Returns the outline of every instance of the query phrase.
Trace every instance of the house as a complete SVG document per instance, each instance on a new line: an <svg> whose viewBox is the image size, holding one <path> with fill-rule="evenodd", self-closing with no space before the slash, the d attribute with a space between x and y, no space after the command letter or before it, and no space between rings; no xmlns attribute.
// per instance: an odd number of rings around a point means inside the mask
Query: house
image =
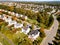
<svg viewBox="0 0 60 45"><path fill-rule="evenodd" d="M4 20L4 16L2 15L0 15L0 19Z"/></svg>
<svg viewBox="0 0 60 45"><path fill-rule="evenodd" d="M20 17L23 17L23 15L20 15Z"/></svg>
<svg viewBox="0 0 60 45"><path fill-rule="evenodd" d="M15 13L16 17L20 17L20 16L17 12L16 15Z"/></svg>
<svg viewBox="0 0 60 45"><path fill-rule="evenodd" d="M27 16L22 16L22 20L23 19L27 20Z"/></svg>
<svg viewBox="0 0 60 45"><path fill-rule="evenodd" d="M2 15L4 16L3 20L5 20L7 15L5 14Z"/></svg>
<svg viewBox="0 0 60 45"><path fill-rule="evenodd" d="M51 15L50 11L49 13L48 11L47 14Z"/></svg>
<svg viewBox="0 0 60 45"><path fill-rule="evenodd" d="M10 26L17 23L16 21L9 21L8 24L8 26Z"/></svg>
<svg viewBox="0 0 60 45"><path fill-rule="evenodd" d="M4 12L8 12L6 9Z"/></svg>
<svg viewBox="0 0 60 45"><path fill-rule="evenodd" d="M56 10L54 8L51 12L51 13L55 13Z"/></svg>
<svg viewBox="0 0 60 45"><path fill-rule="evenodd" d="M6 10L2 9L3 12Z"/></svg>
<svg viewBox="0 0 60 45"><path fill-rule="evenodd" d="M27 16L25 16L25 20L27 20Z"/></svg>
<svg viewBox="0 0 60 45"><path fill-rule="evenodd" d="M27 26L31 26L33 25L27 22Z"/></svg>
<svg viewBox="0 0 60 45"><path fill-rule="evenodd" d="M7 18L5 18L5 22L9 22L13 20L9 17Z"/></svg>
<svg viewBox="0 0 60 45"><path fill-rule="evenodd" d="M2 19L1 15L0 14L0 19Z"/></svg>
<svg viewBox="0 0 60 45"><path fill-rule="evenodd" d="M13 12L11 12L11 15L15 15L15 13Z"/></svg>
<svg viewBox="0 0 60 45"><path fill-rule="evenodd" d="M25 33L23 34L28 34L30 30L30 28L28 27L23 27L21 32Z"/></svg>
<svg viewBox="0 0 60 45"><path fill-rule="evenodd" d="M9 14L12 14L10 13L12 12L8 11Z"/></svg>
<svg viewBox="0 0 60 45"><path fill-rule="evenodd" d="M0 9L1 12L3 10L1 9Z"/></svg>
<svg viewBox="0 0 60 45"><path fill-rule="evenodd" d="M23 26L23 24L17 23L15 25L14 23L14 28L22 28Z"/></svg>
<svg viewBox="0 0 60 45"><path fill-rule="evenodd" d="M29 34L28 38L32 39L33 41L37 39L36 38L39 36L40 32L37 30L32 30Z"/></svg>

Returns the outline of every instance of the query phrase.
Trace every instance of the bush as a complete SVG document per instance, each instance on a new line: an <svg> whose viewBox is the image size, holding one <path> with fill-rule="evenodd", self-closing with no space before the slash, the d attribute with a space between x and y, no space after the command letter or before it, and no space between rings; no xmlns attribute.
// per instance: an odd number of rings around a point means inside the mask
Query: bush
<svg viewBox="0 0 60 45"><path fill-rule="evenodd" d="M40 37L43 38L45 37L44 28L41 28L40 31Z"/></svg>

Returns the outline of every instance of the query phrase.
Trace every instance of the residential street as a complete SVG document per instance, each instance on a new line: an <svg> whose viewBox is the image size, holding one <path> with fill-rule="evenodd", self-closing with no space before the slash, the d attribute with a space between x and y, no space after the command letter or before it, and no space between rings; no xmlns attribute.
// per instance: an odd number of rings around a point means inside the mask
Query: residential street
<svg viewBox="0 0 60 45"><path fill-rule="evenodd" d="M0 35L6 40L7 40L10 45L15 45L12 41L8 39L5 35L0 32Z"/></svg>
<svg viewBox="0 0 60 45"><path fill-rule="evenodd" d="M59 42L60 38L59 34L60 32L60 0L0 0L0 45L60 45L60 40Z"/></svg>
<svg viewBox="0 0 60 45"><path fill-rule="evenodd" d="M51 30L45 30L46 37L44 39L41 44L42 45L48 45L48 43L52 43L52 40L54 40L54 35L55 37L58 29L58 26L59 24L55 16L53 16L54 18L54 22L51 28L49 29Z"/></svg>

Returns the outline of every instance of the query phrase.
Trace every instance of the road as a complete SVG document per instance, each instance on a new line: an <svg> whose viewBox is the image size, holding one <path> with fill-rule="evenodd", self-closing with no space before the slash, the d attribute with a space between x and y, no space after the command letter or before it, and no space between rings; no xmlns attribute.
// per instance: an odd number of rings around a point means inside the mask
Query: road
<svg viewBox="0 0 60 45"><path fill-rule="evenodd" d="M57 17L53 15L54 19L54 22L51 28L49 29L51 30L47 30L45 29L44 33L45 31L46 36L43 40L40 45L48 45L48 43L52 43L52 40L54 40L54 38L56 35L58 28L59 23L58 22L56 18Z"/></svg>
<svg viewBox="0 0 60 45"><path fill-rule="evenodd" d="M0 32L0 35L6 40L7 40L10 45L15 45L12 41L8 39L5 35Z"/></svg>

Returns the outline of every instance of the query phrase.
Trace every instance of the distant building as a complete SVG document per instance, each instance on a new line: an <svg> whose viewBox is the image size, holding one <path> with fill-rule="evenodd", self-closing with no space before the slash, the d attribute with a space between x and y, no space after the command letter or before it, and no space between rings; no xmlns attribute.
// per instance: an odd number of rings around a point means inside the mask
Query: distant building
<svg viewBox="0 0 60 45"><path fill-rule="evenodd" d="M3 12L6 10L2 9Z"/></svg>
<svg viewBox="0 0 60 45"><path fill-rule="evenodd" d="M8 12L6 9L4 12Z"/></svg>
<svg viewBox="0 0 60 45"><path fill-rule="evenodd" d="M15 15L15 13L13 12L11 12L11 15Z"/></svg>
<svg viewBox="0 0 60 45"><path fill-rule="evenodd" d="M23 19L27 20L27 16L22 16L22 20Z"/></svg>
<svg viewBox="0 0 60 45"><path fill-rule="evenodd" d="M5 20L6 16L5 18L5 13L4 15L0 15L0 19Z"/></svg>
<svg viewBox="0 0 60 45"><path fill-rule="evenodd" d="M20 15L20 17L23 17L23 15Z"/></svg>
<svg viewBox="0 0 60 45"><path fill-rule="evenodd" d="M0 9L1 12L3 10L1 9Z"/></svg>
<svg viewBox="0 0 60 45"><path fill-rule="evenodd" d="M47 12L47 14L51 15L51 12Z"/></svg>
<svg viewBox="0 0 60 45"><path fill-rule="evenodd" d="M12 12L8 11L9 14L12 14L10 13Z"/></svg>
<svg viewBox="0 0 60 45"><path fill-rule="evenodd" d="M12 19L8 17L9 18L5 18L5 22L9 22L13 20Z"/></svg>
<svg viewBox="0 0 60 45"><path fill-rule="evenodd" d="M54 9L50 12L53 13L57 11Z"/></svg>
<svg viewBox="0 0 60 45"><path fill-rule="evenodd" d="M26 21L28 19L26 15L25 18Z"/></svg>
<svg viewBox="0 0 60 45"><path fill-rule="evenodd" d="M0 15L0 19L3 19L5 17L2 15Z"/></svg>
<svg viewBox="0 0 60 45"><path fill-rule="evenodd" d="M16 15L15 13L16 17L20 17L20 14L16 13Z"/></svg>

